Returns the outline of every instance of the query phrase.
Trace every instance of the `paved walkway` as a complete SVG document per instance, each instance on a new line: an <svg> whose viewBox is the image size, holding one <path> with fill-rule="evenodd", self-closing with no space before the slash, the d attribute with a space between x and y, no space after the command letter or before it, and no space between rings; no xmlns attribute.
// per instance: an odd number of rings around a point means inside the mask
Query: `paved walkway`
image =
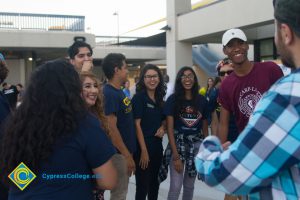
<svg viewBox="0 0 300 200"><path fill-rule="evenodd" d="M193 200L223 200L224 198L224 193L209 187L205 184L197 179L196 179L195 183L194 196ZM168 175L168 178L163 182L160 185L158 200L167 200L167 195L168 195L170 180ZM129 185L128 189L127 200L135 200L135 191L136 187L135 182L135 178L136 177L132 176L129 181ZM168 140L166 134L163 140L163 144L164 148L166 147ZM105 191L105 199L108 200L110 196L109 191ZM182 196L182 192L181 190L181 194ZM179 199L181 200L181 196Z"/></svg>
<svg viewBox="0 0 300 200"><path fill-rule="evenodd" d="M211 188L207 186L202 182L198 180L197 179L195 183L194 196L193 200L223 200L224 198L224 193L221 192ZM168 177L168 179L161 183L159 193L158 200L167 200L167 197L170 183ZM127 200L135 200L135 180L134 176L130 178L129 185L128 189ZM110 194L109 196L109 191L105 191L105 200L109 200ZM181 200L181 196L179 199Z"/></svg>

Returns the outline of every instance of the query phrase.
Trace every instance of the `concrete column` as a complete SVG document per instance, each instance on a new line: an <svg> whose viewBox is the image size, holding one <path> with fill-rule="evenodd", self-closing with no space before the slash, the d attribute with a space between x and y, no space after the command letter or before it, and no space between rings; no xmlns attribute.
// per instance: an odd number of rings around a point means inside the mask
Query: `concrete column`
<svg viewBox="0 0 300 200"><path fill-rule="evenodd" d="M193 66L192 57L192 43L188 42L182 42L178 41L178 32L177 15L187 12L191 10L191 0L167 0L167 24L170 30L166 30L166 35L167 65L167 74L169 75L171 84L175 82L176 75L179 69L183 66Z"/></svg>

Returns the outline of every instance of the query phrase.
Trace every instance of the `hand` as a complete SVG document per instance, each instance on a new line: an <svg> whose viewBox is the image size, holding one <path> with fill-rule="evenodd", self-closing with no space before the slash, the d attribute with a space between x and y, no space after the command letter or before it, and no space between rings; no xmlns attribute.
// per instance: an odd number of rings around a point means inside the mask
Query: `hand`
<svg viewBox="0 0 300 200"><path fill-rule="evenodd" d="M222 144L223 150L227 150L231 144L231 143L232 142L228 141Z"/></svg>
<svg viewBox="0 0 300 200"><path fill-rule="evenodd" d="M133 159L131 154L125 157L127 165L128 171L128 175L130 176L135 174L135 169L136 169L134 160Z"/></svg>
<svg viewBox="0 0 300 200"><path fill-rule="evenodd" d="M142 150L141 153L141 155L139 164L144 171L148 166L148 164L150 160L149 161L149 156L147 150Z"/></svg>
<svg viewBox="0 0 300 200"><path fill-rule="evenodd" d="M162 125L157 131L155 135L157 137L162 138L164 136L165 132L164 128Z"/></svg>
<svg viewBox="0 0 300 200"><path fill-rule="evenodd" d="M91 71L93 67L93 62L91 61L84 61L84 62L82 66L82 71Z"/></svg>
<svg viewBox="0 0 300 200"><path fill-rule="evenodd" d="M178 173L182 173L183 171L183 164L181 160L182 159L176 159L178 160L173 160L174 167L175 169Z"/></svg>

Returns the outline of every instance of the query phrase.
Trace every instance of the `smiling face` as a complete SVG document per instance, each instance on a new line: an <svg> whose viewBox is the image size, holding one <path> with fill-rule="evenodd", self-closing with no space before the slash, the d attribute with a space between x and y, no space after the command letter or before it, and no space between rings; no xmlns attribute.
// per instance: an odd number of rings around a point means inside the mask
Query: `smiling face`
<svg viewBox="0 0 300 200"><path fill-rule="evenodd" d="M154 70L151 69L147 70L147 71L144 76L144 83L147 90L155 90L157 87L160 81L158 73Z"/></svg>
<svg viewBox="0 0 300 200"><path fill-rule="evenodd" d="M226 64L221 67L219 73L218 73L221 80L222 81L231 73L232 73L234 69L233 68L232 63L228 64Z"/></svg>
<svg viewBox="0 0 300 200"><path fill-rule="evenodd" d="M82 96L89 108L90 107L94 105L95 105L96 101L98 97L99 91L99 87L97 81L92 79L89 77L85 77L85 78L82 84L83 89L82 92Z"/></svg>
<svg viewBox="0 0 300 200"><path fill-rule="evenodd" d="M195 77L192 71L191 70L187 70L185 71L184 71L182 76L181 77L181 81L182 85L185 90L191 90L194 84L194 81Z"/></svg>
<svg viewBox="0 0 300 200"><path fill-rule="evenodd" d="M244 41L235 38L235 39L230 40L226 46L223 49L224 54L228 56L228 57L232 62L234 64L240 65L244 63L244 62L248 60L247 54L249 49L249 45Z"/></svg>

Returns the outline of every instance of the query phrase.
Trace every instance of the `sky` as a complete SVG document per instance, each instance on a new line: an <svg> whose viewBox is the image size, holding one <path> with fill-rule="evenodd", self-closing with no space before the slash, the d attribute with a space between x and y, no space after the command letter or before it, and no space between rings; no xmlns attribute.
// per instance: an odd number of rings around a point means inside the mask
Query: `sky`
<svg viewBox="0 0 300 200"><path fill-rule="evenodd" d="M0 0L0 12L29 13L45 14L76 15L85 16L85 21L86 31L100 36L117 36L119 27L119 36L138 36L145 37L158 32L166 23L161 23L151 27L152 28L144 31L144 33L138 31L127 33L130 31L137 28L155 21L166 17L166 0L8 0ZM119 23L116 15L112 14L118 11L119 19ZM192 0L192 3L198 1L200 0Z"/></svg>
<svg viewBox="0 0 300 200"><path fill-rule="evenodd" d="M34 13L43 14L82 15L80 16L85 16L85 21L86 31L98 35L109 35L113 36L117 35L118 27L117 17L112 13L119 12L119 33L120 35L136 28L160 19L166 17L166 0L8 0L0 0L0 12Z"/></svg>

